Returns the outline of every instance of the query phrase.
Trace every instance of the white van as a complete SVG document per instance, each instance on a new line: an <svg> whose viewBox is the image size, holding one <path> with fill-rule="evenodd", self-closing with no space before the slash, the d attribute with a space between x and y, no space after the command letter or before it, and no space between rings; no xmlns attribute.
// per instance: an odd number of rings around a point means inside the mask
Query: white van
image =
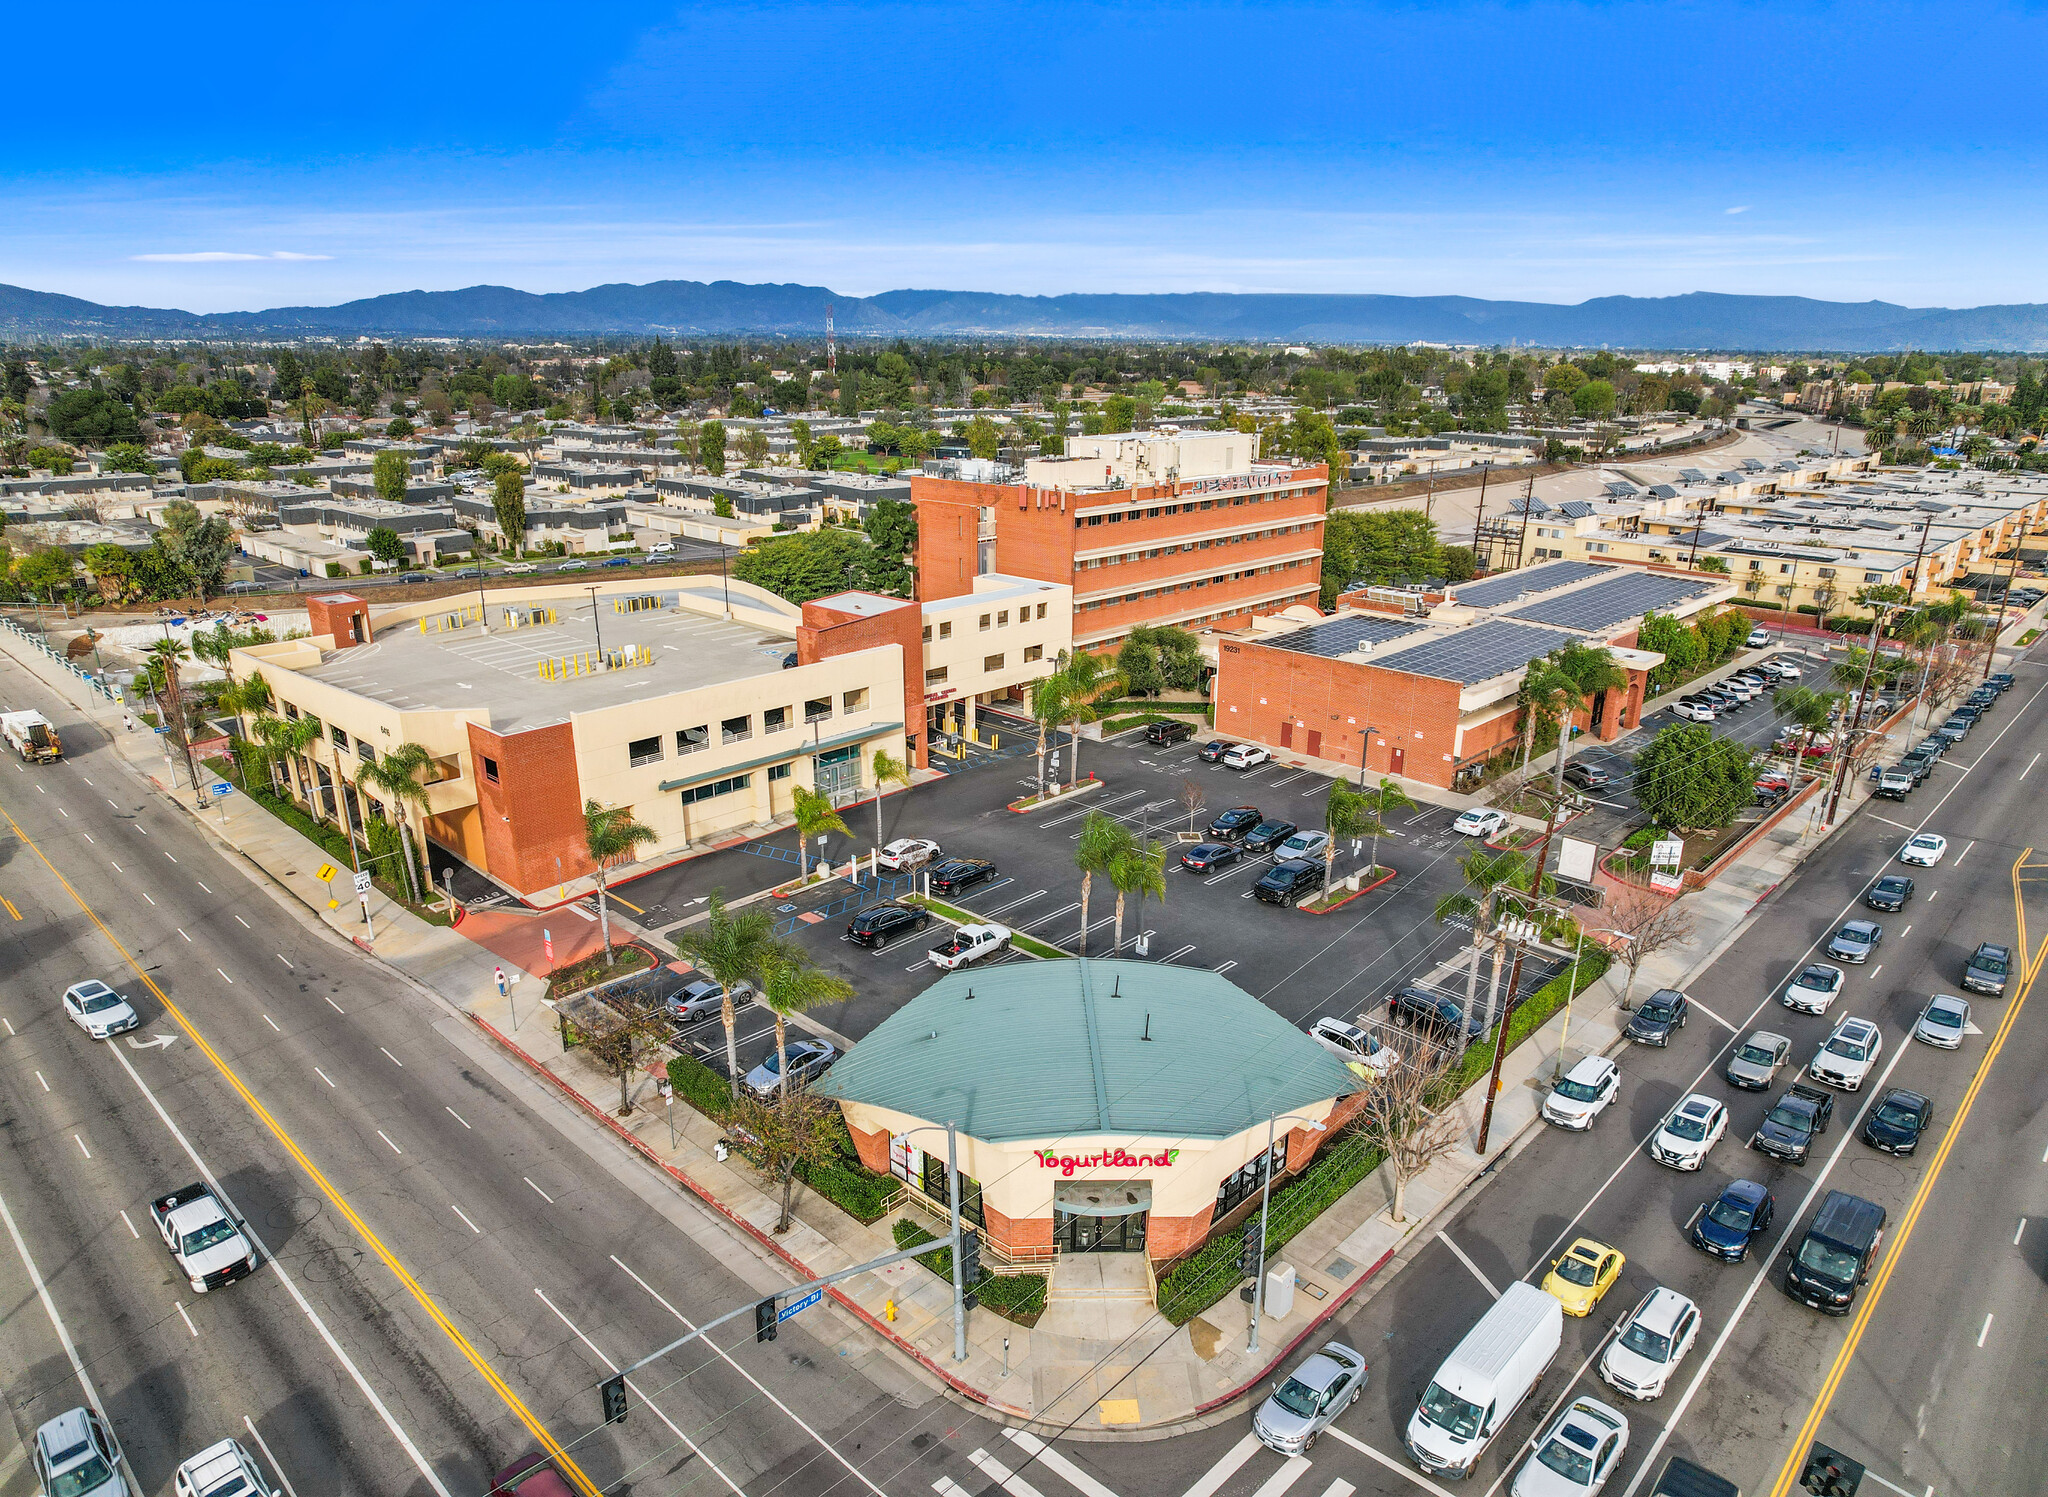
<svg viewBox="0 0 2048 1497"><path fill-rule="evenodd" d="M1500 1432L1552 1363L1561 1345L1562 1307L1557 1298L1520 1280L1510 1286L1438 1368L1407 1428L1405 1442L1413 1460L1425 1473L1462 1477L1468 1473L1494 1436Z"/></svg>

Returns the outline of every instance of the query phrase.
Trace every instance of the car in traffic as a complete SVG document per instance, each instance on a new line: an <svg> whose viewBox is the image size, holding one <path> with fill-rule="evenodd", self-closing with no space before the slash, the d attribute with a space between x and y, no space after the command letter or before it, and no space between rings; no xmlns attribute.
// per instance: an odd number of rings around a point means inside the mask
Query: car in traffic
<svg viewBox="0 0 2048 1497"><path fill-rule="evenodd" d="M1253 1414L1253 1432L1262 1443L1285 1456L1299 1456L1313 1446L1322 1431L1350 1406L1364 1388L1369 1374L1363 1355L1348 1345L1332 1340L1294 1370Z"/></svg>
<svg viewBox="0 0 2048 1497"><path fill-rule="evenodd" d="M1373 1076L1383 1075L1399 1063L1399 1057L1364 1028L1332 1016L1316 1019L1308 1031L1309 1037L1324 1049L1335 1055L1355 1072Z"/></svg>
<svg viewBox="0 0 2048 1497"><path fill-rule="evenodd" d="M636 564L632 558L624 557L612 557L599 562L600 568L607 569L629 567Z"/></svg>
<svg viewBox="0 0 2048 1497"><path fill-rule="evenodd" d="M543 1452L533 1451L498 1473L485 1497L574 1497L571 1487Z"/></svg>
<svg viewBox="0 0 2048 1497"><path fill-rule="evenodd" d="M931 839L911 837L893 840L879 849L875 858L879 865L893 872L901 871L908 867L930 862L941 857L941 845Z"/></svg>
<svg viewBox="0 0 2048 1497"><path fill-rule="evenodd" d="M1967 960L1961 981L1963 986L1970 991L1996 996L2003 996L2009 974L2012 954L2010 948L1999 943L1981 942Z"/></svg>
<svg viewBox="0 0 2048 1497"><path fill-rule="evenodd" d="M1510 821L1504 812L1492 808L1471 808L1460 814L1452 824L1450 831L1461 835L1484 838L1491 837L1506 829Z"/></svg>
<svg viewBox="0 0 2048 1497"><path fill-rule="evenodd" d="M1261 902L1290 906L1323 888L1327 872L1323 860L1295 858L1277 862L1255 883L1252 893Z"/></svg>
<svg viewBox="0 0 2048 1497"><path fill-rule="evenodd" d="M1440 1038L1454 1042L1461 1033L1468 1039L1475 1039L1484 1033L1484 1021L1478 1014L1466 1015L1461 1002L1446 995L1437 994L1414 983L1398 989L1388 997L1388 1018L1392 1020L1410 1024L1434 1033Z"/></svg>
<svg viewBox="0 0 2048 1497"><path fill-rule="evenodd" d="M1217 815L1205 830L1205 837L1214 840L1239 841L1264 818L1256 806L1237 806L1225 810Z"/></svg>
<svg viewBox="0 0 2048 1497"><path fill-rule="evenodd" d="M1686 1024L1690 1006L1686 993L1673 989L1659 989L1640 1004L1623 1030L1624 1036L1632 1042L1663 1047L1668 1045L1674 1032Z"/></svg>
<svg viewBox="0 0 2048 1497"><path fill-rule="evenodd" d="M93 1039L106 1039L139 1027L141 1017L123 996L96 978L66 988L62 1001L64 1012Z"/></svg>
<svg viewBox="0 0 2048 1497"><path fill-rule="evenodd" d="M1750 1141L1751 1147L1792 1164L1805 1164L1814 1142L1824 1134L1832 1115L1834 1096L1830 1093L1795 1081L1780 1097L1763 1119Z"/></svg>
<svg viewBox="0 0 2048 1497"><path fill-rule="evenodd" d="M572 560L559 563L552 570L557 573L586 570L590 568L590 562L579 560Z"/></svg>
<svg viewBox="0 0 2048 1497"><path fill-rule="evenodd" d="M664 1002L664 1010L671 1021L679 1025L693 1023L703 1019L720 1016L726 989L720 984L706 977L688 983L678 992L670 995Z"/></svg>
<svg viewBox="0 0 2048 1497"><path fill-rule="evenodd" d="M128 1497L131 1491L121 1473L121 1450L108 1423L95 1409L81 1405L40 1424L30 1444L30 1455L35 1475L46 1497Z"/></svg>
<svg viewBox="0 0 2048 1497"><path fill-rule="evenodd" d="M1842 989L1846 979L1844 969L1823 963L1812 963L1803 968L1791 981L1781 997L1782 1005L1797 1011L1817 1015L1824 1014Z"/></svg>
<svg viewBox="0 0 2048 1497"><path fill-rule="evenodd" d="M1886 1213L1879 1205L1839 1190L1828 1192L1787 1265L1784 1287L1788 1295L1827 1315L1848 1315L1858 1288L1866 1277L1883 1241Z"/></svg>
<svg viewBox="0 0 2048 1497"><path fill-rule="evenodd" d="M231 1437L206 1448L180 1465L174 1475L174 1497L275 1497L247 1450Z"/></svg>
<svg viewBox="0 0 2048 1497"><path fill-rule="evenodd" d="M1613 1062L1604 1056L1592 1055L1581 1059L1562 1077L1556 1080L1541 1106L1541 1116L1545 1122L1574 1131L1585 1131L1612 1103L1618 1093L1619 1073Z"/></svg>
<svg viewBox="0 0 2048 1497"><path fill-rule="evenodd" d="M1903 1087L1893 1087L1882 1096L1867 1117L1861 1132L1864 1141L1881 1151L1900 1156L1913 1155L1920 1137L1932 1122L1932 1101L1926 1095Z"/></svg>
<svg viewBox="0 0 2048 1497"><path fill-rule="evenodd" d="M1146 743L1157 746L1170 745L1191 739L1193 731L1193 725L1185 721L1167 720L1148 723L1144 734Z"/></svg>
<svg viewBox="0 0 2048 1497"><path fill-rule="evenodd" d="M949 894L970 887L991 877L998 871L995 863L987 858L949 858L930 868L926 876L932 888Z"/></svg>
<svg viewBox="0 0 2048 1497"><path fill-rule="evenodd" d="M1746 1090L1763 1091L1772 1085L1778 1072L1789 1056L1791 1042L1787 1037L1765 1030L1757 1030L1750 1033L1735 1050L1724 1068L1724 1077L1732 1085Z"/></svg>
<svg viewBox="0 0 2048 1497"><path fill-rule="evenodd" d="M1260 746L1251 744L1237 744L1222 757L1223 767L1241 771L1250 769L1266 762L1272 757L1270 751Z"/></svg>
<svg viewBox="0 0 2048 1497"><path fill-rule="evenodd" d="M1297 824L1278 818L1261 820L1245 835L1241 845L1244 853L1248 855L1267 853L1297 830Z"/></svg>
<svg viewBox="0 0 2048 1497"><path fill-rule="evenodd" d="M898 901L866 906L849 921L846 930L847 938L856 944L869 947L881 947L900 933L925 929L932 917L928 909Z"/></svg>
<svg viewBox="0 0 2048 1497"><path fill-rule="evenodd" d="M1207 874L1236 863L1241 858L1241 850L1236 844L1225 841L1204 841L1187 848L1180 855L1181 866L1191 872Z"/></svg>
<svg viewBox="0 0 2048 1497"><path fill-rule="evenodd" d="M1851 1091L1859 1090L1882 1050L1882 1035L1876 1024L1864 1018L1851 1016L1842 1019L1821 1046L1806 1071L1809 1076L1828 1085Z"/></svg>
<svg viewBox="0 0 2048 1497"><path fill-rule="evenodd" d="M1539 1287L1558 1298L1566 1314L1582 1318L1589 1315L1618 1279L1626 1260L1620 1250L1587 1237L1579 1237L1554 1261Z"/></svg>
<svg viewBox="0 0 2048 1497"><path fill-rule="evenodd" d="M1277 859L1300 858L1323 858L1330 841L1329 833L1319 829L1299 829L1283 841L1274 855Z"/></svg>
<svg viewBox="0 0 2048 1497"><path fill-rule="evenodd" d="M532 574L538 572L539 568L537 563L529 562L515 562L504 565L500 570L504 575L519 575Z"/></svg>
<svg viewBox="0 0 2048 1497"><path fill-rule="evenodd" d="M1763 1184L1745 1179L1732 1182L1694 1218L1689 1236L1693 1246L1725 1262L1744 1262L1754 1241L1771 1226L1775 1211L1775 1199Z"/></svg>
<svg viewBox="0 0 2048 1497"><path fill-rule="evenodd" d="M1653 1400L1664 1393L1697 1339L1702 1315L1693 1300L1671 1288L1660 1286L1649 1291L1616 1330L1597 1368L1602 1379L1626 1396L1641 1401Z"/></svg>
<svg viewBox="0 0 2048 1497"><path fill-rule="evenodd" d="M1574 1399L1533 1442L1532 1452L1510 1485L1510 1497L1596 1497L1620 1467L1628 1441L1627 1418L1595 1397L1583 1396Z"/></svg>
<svg viewBox="0 0 2048 1497"><path fill-rule="evenodd" d="M1876 922L1859 919L1845 922L1830 940L1825 949L1826 954L1833 959L1854 964L1863 964L1882 941L1883 927Z"/></svg>
<svg viewBox="0 0 2048 1497"><path fill-rule="evenodd" d="M1959 1049L1970 1022L1970 1004L1965 1000L1951 995L1937 994L1931 996L1915 1022L1911 1035L1913 1039L1937 1048Z"/></svg>
<svg viewBox="0 0 2048 1497"><path fill-rule="evenodd" d="M800 1039L786 1043L789 1086L798 1087L821 1074L835 1061L839 1053L836 1046L826 1040ZM780 1056L771 1050L764 1061L745 1074L743 1084L755 1097L764 1098L781 1091Z"/></svg>
<svg viewBox="0 0 2048 1497"><path fill-rule="evenodd" d="M1565 782L1579 789L1590 791L1610 788L1614 781L1614 776L1609 770L1601 766L1582 762L1574 762L1567 767L1563 776Z"/></svg>
<svg viewBox="0 0 2048 1497"><path fill-rule="evenodd" d="M1906 875L1886 874L1878 879L1866 894L1864 903L1872 909L1891 912L1900 911L1912 896L1915 888L1914 880Z"/></svg>
<svg viewBox="0 0 2048 1497"><path fill-rule="evenodd" d="M1218 739L1207 742L1199 752L1198 757L1201 761L1211 763L1219 762L1235 745L1231 741Z"/></svg>
<svg viewBox="0 0 2048 1497"><path fill-rule="evenodd" d="M1701 1168L1708 1154L1726 1131L1728 1120L1727 1109L1712 1097L1693 1093L1682 1099L1668 1114L1648 1144L1650 1156L1658 1163L1682 1171L1695 1171Z"/></svg>

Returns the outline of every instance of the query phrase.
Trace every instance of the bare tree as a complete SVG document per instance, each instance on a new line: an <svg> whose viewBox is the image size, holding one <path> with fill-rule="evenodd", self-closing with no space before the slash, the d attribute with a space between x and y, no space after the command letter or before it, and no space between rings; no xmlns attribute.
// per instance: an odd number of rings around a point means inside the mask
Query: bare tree
<svg viewBox="0 0 2048 1497"><path fill-rule="evenodd" d="M832 1125L835 1106L800 1087L766 1100L743 1096L732 1102L723 1121L742 1139L750 1161L766 1177L780 1187L780 1216L773 1230L778 1234L789 1230L797 1171L800 1165L831 1163L838 1150L838 1136Z"/></svg>
<svg viewBox="0 0 2048 1497"><path fill-rule="evenodd" d="M1452 1062L1448 1052L1426 1045L1403 1059L1368 1087L1364 1106L1349 1125L1382 1154L1394 1180L1392 1219L1397 1223L1405 1220L1405 1193L1408 1183L1458 1146L1464 1129L1458 1113L1442 1097Z"/></svg>
<svg viewBox="0 0 2048 1497"><path fill-rule="evenodd" d="M1191 778L1183 779L1179 799L1189 814L1189 832L1193 832L1195 819L1207 806L1208 802L1206 792L1203 786Z"/></svg>
<svg viewBox="0 0 2048 1497"><path fill-rule="evenodd" d="M585 999L568 1018L589 1056L606 1072L617 1077L621 1089L618 1116L625 1117L633 1112L628 1085L646 1050L672 1033L672 1027L659 1007L633 1008L612 1007L593 999Z"/></svg>
<svg viewBox="0 0 2048 1497"><path fill-rule="evenodd" d="M1621 1005L1624 1012L1631 1008L1631 996L1639 970L1651 955L1690 940L1695 928L1690 911L1682 907L1682 897L1665 898L1646 888L1629 886L1613 889L1602 913L1608 917L1604 930L1623 939L1618 957L1628 974Z"/></svg>

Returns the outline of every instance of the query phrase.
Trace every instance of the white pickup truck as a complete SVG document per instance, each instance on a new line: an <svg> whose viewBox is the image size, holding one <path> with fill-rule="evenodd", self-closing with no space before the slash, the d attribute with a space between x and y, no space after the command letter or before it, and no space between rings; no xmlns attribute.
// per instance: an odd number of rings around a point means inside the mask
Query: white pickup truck
<svg viewBox="0 0 2048 1497"><path fill-rule="evenodd" d="M949 939L928 951L928 958L933 965L948 971L955 970L994 952L1006 948L1012 939L1013 931L1001 925L991 923L961 925Z"/></svg>
<svg viewBox="0 0 2048 1497"><path fill-rule="evenodd" d="M221 1440L179 1466L174 1478L174 1497L278 1497L263 1478L253 1458L235 1439Z"/></svg>
<svg viewBox="0 0 2048 1497"><path fill-rule="evenodd" d="M150 1213L165 1243L196 1293L224 1286L255 1271L256 1259L253 1249L221 1202L205 1184L198 1182L151 1202Z"/></svg>

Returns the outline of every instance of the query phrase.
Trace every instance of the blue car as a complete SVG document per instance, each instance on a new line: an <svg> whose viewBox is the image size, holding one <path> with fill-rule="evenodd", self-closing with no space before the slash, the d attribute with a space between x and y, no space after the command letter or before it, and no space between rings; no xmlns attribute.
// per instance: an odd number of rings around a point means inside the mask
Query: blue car
<svg viewBox="0 0 2048 1497"><path fill-rule="evenodd" d="M600 564L604 568L624 568L634 564L631 558L620 557L605 560Z"/></svg>
<svg viewBox="0 0 2048 1497"><path fill-rule="evenodd" d="M1732 1183L1695 1218L1690 1237L1695 1247L1724 1261L1738 1263L1745 1259L1754 1240L1770 1226L1775 1212L1774 1198L1762 1184L1747 1180L1739 1180Z"/></svg>

